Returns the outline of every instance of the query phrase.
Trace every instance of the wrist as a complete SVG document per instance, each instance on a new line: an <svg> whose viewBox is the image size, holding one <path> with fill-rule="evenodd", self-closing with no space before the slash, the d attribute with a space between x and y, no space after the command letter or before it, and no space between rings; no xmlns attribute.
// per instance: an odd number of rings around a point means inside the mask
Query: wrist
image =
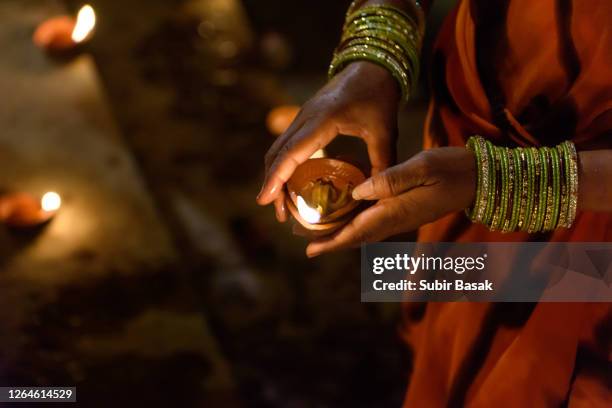
<svg viewBox="0 0 612 408"><path fill-rule="evenodd" d="M401 95L400 86L389 70L375 63L367 61L355 61L345 68L351 71L359 81L367 80L375 90L391 100L399 102Z"/></svg>

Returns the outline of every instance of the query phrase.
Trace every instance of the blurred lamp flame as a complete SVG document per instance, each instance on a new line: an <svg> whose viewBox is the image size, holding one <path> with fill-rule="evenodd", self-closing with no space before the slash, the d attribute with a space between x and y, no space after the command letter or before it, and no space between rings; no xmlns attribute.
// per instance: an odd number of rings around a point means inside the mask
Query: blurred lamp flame
<svg viewBox="0 0 612 408"><path fill-rule="evenodd" d="M314 224L320 221L321 215L316 209L309 207L305 201L302 197L298 195L297 198L297 208L300 215L305 221L311 224Z"/></svg>
<svg viewBox="0 0 612 408"><path fill-rule="evenodd" d="M61 204L61 198L59 194L55 192L47 192L42 196L41 203L41 207L44 211L49 212L56 211L60 208Z"/></svg>
<svg viewBox="0 0 612 408"><path fill-rule="evenodd" d="M76 24L72 33L72 38L77 44L87 39L90 34L94 28L96 23L96 17L94 9L89 5L84 5L79 11L77 17Z"/></svg>

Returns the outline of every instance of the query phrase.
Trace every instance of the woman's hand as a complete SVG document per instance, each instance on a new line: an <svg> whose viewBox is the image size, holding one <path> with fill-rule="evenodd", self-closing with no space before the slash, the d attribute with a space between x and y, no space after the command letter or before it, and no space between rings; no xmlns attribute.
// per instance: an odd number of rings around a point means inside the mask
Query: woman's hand
<svg viewBox="0 0 612 408"><path fill-rule="evenodd" d="M436 220L449 213L463 210L472 204L475 196L476 184L475 158L472 152L460 147L444 147L423 151L405 162L377 174L355 188L353 194L354 199L379 200L376 204L362 212L338 232L331 236L310 243L306 251L310 258L326 252L359 245L364 242L375 242L403 232L412 231L425 224Z"/></svg>
<svg viewBox="0 0 612 408"><path fill-rule="evenodd" d="M396 81L386 69L369 62L355 62L350 64L321 89L313 98L306 102L292 124L272 145L265 157L265 179L257 200L260 205L266 205L274 202L278 220L284 222L287 218L284 200L283 186L293 173L297 166L305 161L318 150L326 146L339 134L361 137L366 142L373 175L394 163L397 128L397 115L400 93Z"/></svg>

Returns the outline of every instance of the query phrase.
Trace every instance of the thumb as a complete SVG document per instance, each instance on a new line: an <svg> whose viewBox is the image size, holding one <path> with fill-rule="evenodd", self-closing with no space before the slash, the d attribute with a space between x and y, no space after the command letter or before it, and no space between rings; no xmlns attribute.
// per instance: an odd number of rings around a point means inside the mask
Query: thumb
<svg viewBox="0 0 612 408"><path fill-rule="evenodd" d="M396 196L410 189L424 184L426 179L425 163L421 157L415 156L409 160L380 172L359 185L353 190L352 195L355 200L377 200Z"/></svg>

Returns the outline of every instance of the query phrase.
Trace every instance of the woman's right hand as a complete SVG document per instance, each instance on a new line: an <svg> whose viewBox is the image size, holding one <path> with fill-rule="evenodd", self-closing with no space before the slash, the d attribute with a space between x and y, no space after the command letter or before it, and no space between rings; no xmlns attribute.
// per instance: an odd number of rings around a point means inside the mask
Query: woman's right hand
<svg viewBox="0 0 612 408"><path fill-rule="evenodd" d="M399 88L394 78L386 69L369 62L362 61L351 63L322 88L315 96L305 103L292 124L272 145L265 156L265 180L256 201L261 205L267 205L274 202L278 221L284 222L287 218L284 200L284 185L294 172L297 166L304 162L318 150L323 148L340 134L358 137L366 142L373 175L394 164L397 133L397 114L400 95Z"/></svg>

